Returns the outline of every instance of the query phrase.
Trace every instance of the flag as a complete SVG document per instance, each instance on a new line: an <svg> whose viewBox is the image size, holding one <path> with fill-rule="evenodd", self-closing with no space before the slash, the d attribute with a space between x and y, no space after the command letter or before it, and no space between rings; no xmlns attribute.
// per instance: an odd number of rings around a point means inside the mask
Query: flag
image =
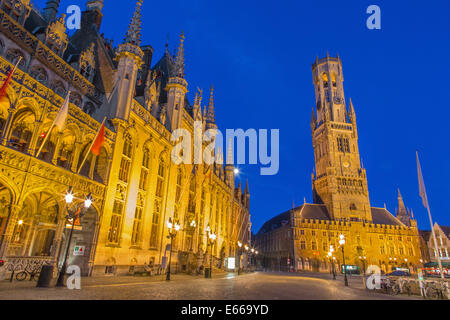
<svg viewBox="0 0 450 320"><path fill-rule="evenodd" d="M67 119L69 109L70 95L70 91L68 91L68 92L65 99L63 104L56 117L54 121L54 126L56 126L60 132L64 130L65 123Z"/></svg>
<svg viewBox="0 0 450 320"><path fill-rule="evenodd" d="M419 189L419 193L422 199L423 204L427 209L428 207L428 202L426 190L424 182L421 168L419 158L418 153L416 150L417 169L418 175Z"/></svg>
<svg viewBox="0 0 450 320"><path fill-rule="evenodd" d="M21 58L20 56L16 64L12 69L8 75L1 88L0 89L0 99L3 99L7 94L7 90L9 86L9 84L16 69L21 60Z"/></svg>
<svg viewBox="0 0 450 320"><path fill-rule="evenodd" d="M104 144L105 136L105 123L106 117L105 117L98 132L97 132L96 136L91 145L89 149L90 152L97 156L100 154L100 150L103 144ZM77 172L79 174L85 163L90 153L86 151L86 154Z"/></svg>
<svg viewBox="0 0 450 320"><path fill-rule="evenodd" d="M40 136L44 139L43 140L36 154L36 157L40 157L39 156L49 137L54 127L58 127L58 131L62 131L64 129L65 123L67 119L69 107L70 90L68 92L65 99L63 104L53 122L47 133L43 132Z"/></svg>
<svg viewBox="0 0 450 320"><path fill-rule="evenodd" d="M103 122L101 127L99 131L91 148L91 152L95 155L97 156L100 154L100 150L104 142L105 138L105 123Z"/></svg>

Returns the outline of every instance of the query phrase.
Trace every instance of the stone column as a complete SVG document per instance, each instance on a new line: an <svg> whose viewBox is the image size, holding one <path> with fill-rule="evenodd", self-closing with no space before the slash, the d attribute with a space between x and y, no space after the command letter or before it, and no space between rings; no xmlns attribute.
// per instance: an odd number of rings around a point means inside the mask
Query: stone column
<svg viewBox="0 0 450 320"><path fill-rule="evenodd" d="M1 137L0 144L4 146L6 146L7 143L9 139L10 132L12 128L12 124L13 114L15 110L16 109L10 108L8 111L8 115L3 132Z"/></svg>
<svg viewBox="0 0 450 320"><path fill-rule="evenodd" d="M76 172L78 168L78 164L81 152L82 146L82 142L78 142L78 140L75 144L74 148L72 164L71 165L71 170L74 172Z"/></svg>
<svg viewBox="0 0 450 320"><path fill-rule="evenodd" d="M38 120L37 120L34 125L33 134L28 148L27 153L34 155L36 151L37 142L39 137L39 131L41 127L42 122ZM50 132L47 134L51 134Z"/></svg>
<svg viewBox="0 0 450 320"><path fill-rule="evenodd" d="M62 141L63 132L58 132L53 156L52 159L52 163L55 165L57 165L57 162L59 155L60 148Z"/></svg>
<svg viewBox="0 0 450 320"><path fill-rule="evenodd" d="M6 226L5 235L3 241L2 246L0 249L0 257L6 257L8 254L8 249L11 243L14 231L18 221L18 216L20 211L20 207L16 205L10 205L9 211L8 225Z"/></svg>

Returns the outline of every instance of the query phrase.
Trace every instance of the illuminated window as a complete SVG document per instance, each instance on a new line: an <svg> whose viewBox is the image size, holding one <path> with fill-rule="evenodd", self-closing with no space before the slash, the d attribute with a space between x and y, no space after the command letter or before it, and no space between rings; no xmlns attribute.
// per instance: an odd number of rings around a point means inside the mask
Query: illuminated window
<svg viewBox="0 0 450 320"><path fill-rule="evenodd" d="M122 153L122 157L120 166L119 171L119 180L123 181L124 182L128 182L130 169L131 165L132 147L132 143L130 135L126 135L124 140L124 144Z"/></svg>
<svg viewBox="0 0 450 320"><path fill-rule="evenodd" d="M119 243L121 228L122 221L123 207L123 202L119 200L116 199L114 203L112 213L110 225L108 233L108 241L111 243L115 243L115 244Z"/></svg>
<svg viewBox="0 0 450 320"><path fill-rule="evenodd" d="M143 208L138 206L137 206L135 210L135 214L132 233L131 242L132 245L136 245L140 243L141 241L142 221L143 212Z"/></svg>
<svg viewBox="0 0 450 320"><path fill-rule="evenodd" d="M300 248L303 250L306 250L306 244L305 240L301 240L300 244Z"/></svg>

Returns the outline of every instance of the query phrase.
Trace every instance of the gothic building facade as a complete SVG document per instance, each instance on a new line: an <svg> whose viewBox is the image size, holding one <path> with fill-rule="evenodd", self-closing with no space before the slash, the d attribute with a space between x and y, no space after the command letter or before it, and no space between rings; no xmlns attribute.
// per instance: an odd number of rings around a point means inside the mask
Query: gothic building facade
<svg viewBox="0 0 450 320"><path fill-rule="evenodd" d="M235 186L234 167L229 163L224 166L222 152L215 152L215 164L175 164L170 157L176 142L170 140L172 132L180 127L194 133L194 121L202 124L202 130L216 129L213 88L206 108L202 103L202 91L198 92L192 104L186 96L188 85L184 71L184 37L182 33L175 55L167 49L158 62L153 63L153 47L141 44L141 14L142 0L137 1L136 8L124 40L117 48L101 32L103 0L88 0L81 19L81 28L69 37L66 31L65 16L58 17L59 1L48 1L44 11L37 10L28 0L0 0L0 80L2 84L15 62L21 59L5 98L0 101L0 259L6 260L6 266L0 272L4 273L8 264L26 265L27 261L38 260L57 266L67 246L70 226L66 218L68 208L64 197L72 186L75 207L89 194L94 201L75 229L69 252L69 264L79 264L84 275L112 273L121 274L129 272L130 268L147 264L166 269L169 252L172 248L172 262L180 270L189 272L209 262L211 255L216 268L224 267L225 258L236 256L237 242L248 243L250 239L249 187ZM69 90L71 91L69 113L64 130L48 132ZM98 155L90 154L90 147L103 119L106 119L105 141ZM166 224L169 219L179 222L181 227L171 248ZM207 227L218 236L213 245L208 245ZM48 134L46 144L37 158L36 153Z"/></svg>
<svg viewBox="0 0 450 320"><path fill-rule="evenodd" d="M316 100L316 108L312 110L311 126L315 160L315 171L312 177L313 204L307 203L281 214L266 222L256 236L255 245L263 254L267 268L285 268L299 270L329 270L331 264L339 265L344 261L339 241L340 235L344 235L346 241L344 247L345 263L356 266L369 265L376 265L386 272L395 267L406 267L414 271L421 263L420 238L417 227L417 223L413 218L412 213L406 208L399 190L398 195L398 209L395 217L385 208L371 207L366 172L361 163L358 145L358 136L355 110L351 100L347 107L344 95L342 64L340 58L328 57L315 60L312 69ZM329 258L330 245L334 250L334 260Z"/></svg>

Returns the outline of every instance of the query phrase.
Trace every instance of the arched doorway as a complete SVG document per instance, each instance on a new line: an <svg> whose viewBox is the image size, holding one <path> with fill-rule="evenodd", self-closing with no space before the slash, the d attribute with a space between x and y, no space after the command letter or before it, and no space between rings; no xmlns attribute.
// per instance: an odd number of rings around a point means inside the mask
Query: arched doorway
<svg viewBox="0 0 450 320"><path fill-rule="evenodd" d="M8 256L40 256L44 257L53 255L55 249L55 242L58 223L60 219L59 214L59 206L54 196L46 192L39 192L30 195L26 198L20 211L19 212L17 221L9 247Z"/></svg>

